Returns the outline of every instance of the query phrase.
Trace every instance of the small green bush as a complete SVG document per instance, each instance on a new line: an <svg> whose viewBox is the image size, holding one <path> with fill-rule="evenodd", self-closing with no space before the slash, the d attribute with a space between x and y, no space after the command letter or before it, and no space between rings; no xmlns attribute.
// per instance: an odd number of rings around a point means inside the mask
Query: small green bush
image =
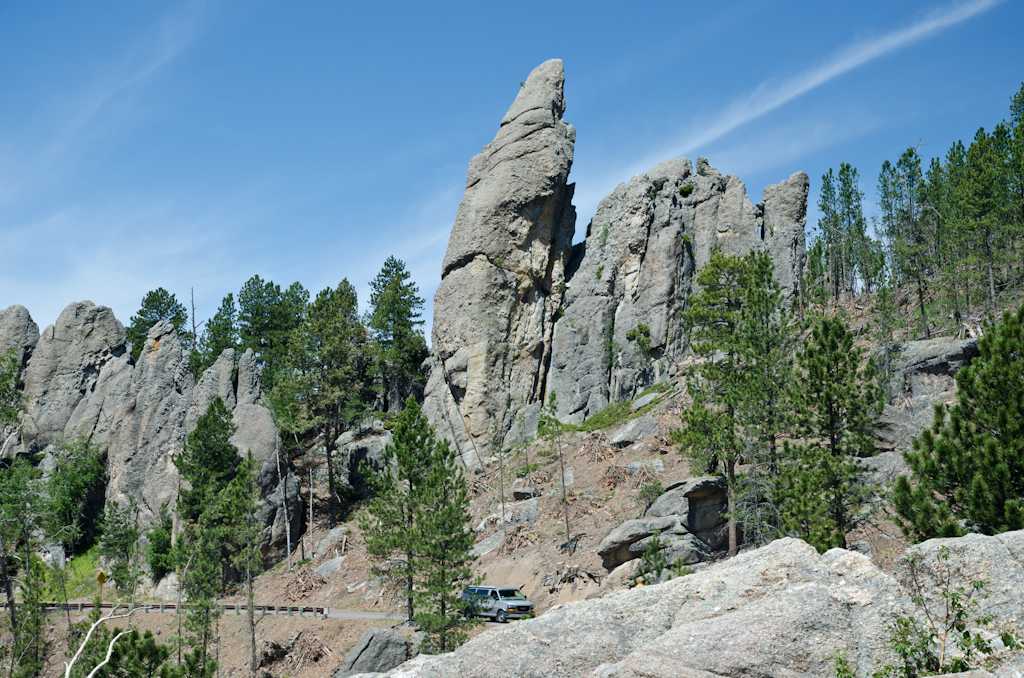
<svg viewBox="0 0 1024 678"><path fill-rule="evenodd" d="M691 184L687 184L681 187L680 187L678 192L680 196L684 198L689 196L694 190L694 186Z"/></svg>
<svg viewBox="0 0 1024 678"><path fill-rule="evenodd" d="M602 264L598 266L598 267L595 274L596 275L596 279L600 280L602 277L603 272L604 268L604 264Z"/></svg>

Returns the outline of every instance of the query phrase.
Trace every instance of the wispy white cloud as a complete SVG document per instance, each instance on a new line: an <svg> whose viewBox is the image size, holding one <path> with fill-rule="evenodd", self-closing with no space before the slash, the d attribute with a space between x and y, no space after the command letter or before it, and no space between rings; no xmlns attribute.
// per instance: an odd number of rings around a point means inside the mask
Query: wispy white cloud
<svg viewBox="0 0 1024 678"><path fill-rule="evenodd" d="M587 181L591 188L578 194L578 202L582 216L593 213L599 200L619 181L646 170L661 160L693 153L720 139L738 128L863 65L963 22L1000 4L1004 0L970 0L936 9L911 25L873 38L859 40L839 50L812 68L780 81L767 81L708 120L697 122L676 139L612 174L606 174L603 181Z"/></svg>
<svg viewBox="0 0 1024 678"><path fill-rule="evenodd" d="M105 63L99 75L85 80L84 84L71 86L53 98L56 105L39 106L26 121L29 125L14 138L0 136L0 146L7 157L0 164L0 206L13 202L25 191L36 191L52 182L55 178L74 171L74 159L114 133L121 132L130 124L134 109L127 95L159 74L192 44L208 27L214 14L210 3L203 0L188 0L166 14L132 43L125 46L113 60Z"/></svg>

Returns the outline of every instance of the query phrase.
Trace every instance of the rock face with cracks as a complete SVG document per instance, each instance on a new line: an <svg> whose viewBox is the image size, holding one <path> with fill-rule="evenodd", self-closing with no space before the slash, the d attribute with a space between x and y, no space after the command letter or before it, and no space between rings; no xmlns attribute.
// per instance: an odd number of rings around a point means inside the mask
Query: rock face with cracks
<svg viewBox="0 0 1024 678"><path fill-rule="evenodd" d="M587 229L585 242L575 245L569 267L568 287L553 337L552 357L547 384L548 393L556 393L560 419L577 424L613 402L632 398L644 388L671 375L689 347L679 313L687 296L695 290L694 277L717 246L725 255L743 255L752 250L765 250L775 263L775 277L790 298L796 298L805 256L806 201L809 183L807 175L802 172L765 189L763 202L753 205L743 183L735 176L721 174L700 157L695 172L689 159L681 158L661 163L646 173L634 176L602 200Z"/></svg>
<svg viewBox="0 0 1024 678"><path fill-rule="evenodd" d="M454 443L466 464L473 465L486 458L493 437L505 437L521 408L544 398L554 321L562 301L565 275L575 224L575 211L572 205L573 186L567 183L573 156L575 129L564 121L564 72L561 60L550 60L537 67L528 77L501 123L495 139L470 161L466 190L460 205L442 267L442 280L434 297L433 355L428 361L429 378L425 393L424 411L441 434Z"/></svg>
<svg viewBox="0 0 1024 678"><path fill-rule="evenodd" d="M558 416L575 424L615 401L631 398L649 384L673 373L688 347L678 312L693 289L693 276L717 246L726 254L742 255L756 248L768 252L776 264L775 276L791 299L800 297L799 280L804 263L808 176L802 172L765 189L763 201L753 205L738 177L721 174L702 157L695 168L686 157L667 161L619 186L601 202L583 243L570 248L574 230L573 184L567 184L576 131L564 122L563 65L554 59L538 66L525 82L492 143L470 162L466 191L456 217L434 302L433 351L424 366L428 374L424 411L441 436L452 441L469 467L487 460L493 444L509 445L512 438L534 430L541 405L557 393Z"/></svg>
<svg viewBox="0 0 1024 678"><path fill-rule="evenodd" d="M620 591L606 597L558 606L533 619L489 630L447 656L418 656L384 675L394 678L533 677L670 678L754 677L834 676L834 654L844 652L857 675L868 675L882 664L897 662L886 639L889 626L898 615L917 614L902 572L905 559L891 577L861 554L836 548L822 555L800 540L786 538L670 582ZM938 540L917 546L919 560L930 560L943 544L949 548L951 564L968 577L981 573L990 581L980 612L995 614L1004 629L1019 631L1024 615L1018 592L1024 578L1024 531L989 537L975 535L956 540ZM996 663L1017 661L1000 655Z"/></svg>
<svg viewBox="0 0 1024 678"><path fill-rule="evenodd" d="M180 451L186 436L216 397L220 397L231 411L238 429L232 439L242 455L250 450L260 463L258 483L261 488L259 515L265 525L263 549L268 555L282 552L285 545L285 500L292 529L297 535L302 522L299 482L285 455L278 474L278 432L270 411L257 404L260 395L259 374L251 349L239 361L237 383L233 379L235 351L228 348L195 384L187 366L189 357L172 325L161 321L151 328L138 361L134 364L127 349L125 329L109 308L86 301L70 304L41 335L25 309L15 306L0 312L0 349L13 349L23 356L25 430L14 452L34 453L50 450L61 441L86 436L105 458L108 477L106 499L124 502L133 497L139 504L140 526L144 529L153 524L163 503L173 507L180 479L172 457Z"/></svg>

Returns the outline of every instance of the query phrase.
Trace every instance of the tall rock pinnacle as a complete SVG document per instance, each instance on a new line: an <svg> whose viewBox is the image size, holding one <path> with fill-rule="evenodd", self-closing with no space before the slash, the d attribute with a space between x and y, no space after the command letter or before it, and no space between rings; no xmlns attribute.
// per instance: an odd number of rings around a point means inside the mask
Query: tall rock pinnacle
<svg viewBox="0 0 1024 678"><path fill-rule="evenodd" d="M442 281L435 295L431 373L425 396L425 411L441 434L454 442L469 466L486 457L492 439L503 437L513 424L518 411L531 404L534 417L545 392L555 314L561 304L576 215L571 202L574 186L566 182L572 164L575 129L564 121L564 68L557 58L539 65L525 81L494 138L469 164L466 190L456 217L442 269Z"/></svg>

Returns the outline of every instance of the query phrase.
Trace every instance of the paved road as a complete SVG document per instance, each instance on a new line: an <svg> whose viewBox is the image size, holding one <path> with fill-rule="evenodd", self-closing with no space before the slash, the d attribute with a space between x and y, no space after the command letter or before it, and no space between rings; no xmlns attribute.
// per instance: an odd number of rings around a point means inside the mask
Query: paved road
<svg viewBox="0 0 1024 678"><path fill-rule="evenodd" d="M299 616L349 620L362 619L404 619L404 615L388 612L352 610L307 606L290 606L256 605L255 610L257 615ZM175 614L175 604L150 604L139 604L135 614L166 613ZM225 615L246 614L246 605L227 604L222 606L222 613ZM68 607L75 612L92 610L96 606L92 603L71 603ZM63 611L64 607L63 603L43 603L45 609L52 611ZM100 606L103 611L114 610L115 604L105 603ZM119 614L128 611L125 605L119 605ZM0 604L0 610L6 610L6 604Z"/></svg>

